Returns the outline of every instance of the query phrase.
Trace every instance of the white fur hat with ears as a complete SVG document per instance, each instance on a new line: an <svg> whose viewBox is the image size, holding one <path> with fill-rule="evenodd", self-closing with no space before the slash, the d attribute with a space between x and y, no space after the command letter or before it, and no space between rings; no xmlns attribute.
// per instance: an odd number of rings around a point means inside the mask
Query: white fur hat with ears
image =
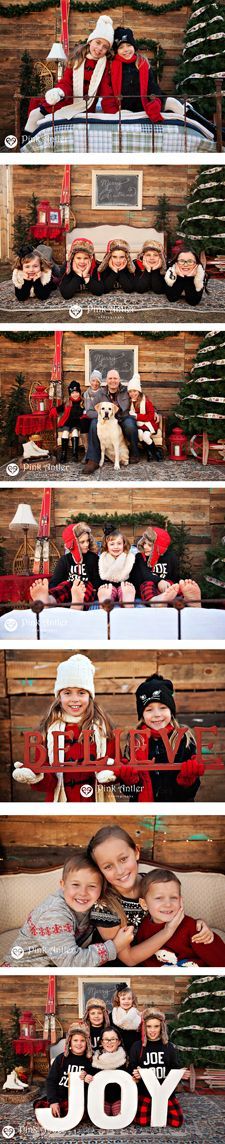
<svg viewBox="0 0 225 1144"><path fill-rule="evenodd" d="M95 698L94 676L95 668L87 656L80 654L75 654L65 661L62 661L58 666L54 690L56 698L61 690L74 687L81 688L88 691L93 699Z"/></svg>
<svg viewBox="0 0 225 1144"><path fill-rule="evenodd" d="M128 383L127 387L127 391L134 390L132 389L139 391L137 392L141 392L141 382L140 375L139 373L135 373Z"/></svg>
<svg viewBox="0 0 225 1144"><path fill-rule="evenodd" d="M94 39L103 39L107 41L112 48L114 37L114 32L112 20L108 15L102 14L97 20L96 26L90 34L88 38L88 44Z"/></svg>

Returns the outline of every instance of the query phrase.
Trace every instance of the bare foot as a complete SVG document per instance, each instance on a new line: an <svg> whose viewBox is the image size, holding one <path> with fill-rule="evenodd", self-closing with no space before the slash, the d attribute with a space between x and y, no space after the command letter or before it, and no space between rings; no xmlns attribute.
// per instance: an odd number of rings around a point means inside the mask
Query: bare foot
<svg viewBox="0 0 225 1144"><path fill-rule="evenodd" d="M179 585L184 599L188 606L197 607L201 607L201 590L198 584L194 581L190 579L186 579L184 580L180 580Z"/></svg>
<svg viewBox="0 0 225 1144"><path fill-rule="evenodd" d="M49 594L49 584L47 579L37 579L30 587L30 594L32 601L41 601L42 603L47 605L50 602L51 598Z"/></svg>
<svg viewBox="0 0 225 1144"><path fill-rule="evenodd" d="M71 590L72 605L76 607L83 607L85 594L85 583L78 578L74 580L72 585Z"/></svg>
<svg viewBox="0 0 225 1144"><path fill-rule="evenodd" d="M158 592L162 593L166 592L165 591L170 585L169 581L163 580L158 582Z"/></svg>
<svg viewBox="0 0 225 1144"><path fill-rule="evenodd" d="M101 585L98 590L98 596L99 604L103 606L105 602L110 600L111 602L112 592L112 584L107 583L102 585Z"/></svg>
<svg viewBox="0 0 225 1144"><path fill-rule="evenodd" d="M122 603L124 603L129 605L133 605L135 597L135 589L133 584L128 582L122 582L121 585L121 597Z"/></svg>
<svg viewBox="0 0 225 1144"><path fill-rule="evenodd" d="M158 598L160 604L157 605L157 597L155 600L153 606L160 606L166 605L173 602L176 598L178 594L179 587L178 583L167 586L164 592L160 591L160 595Z"/></svg>

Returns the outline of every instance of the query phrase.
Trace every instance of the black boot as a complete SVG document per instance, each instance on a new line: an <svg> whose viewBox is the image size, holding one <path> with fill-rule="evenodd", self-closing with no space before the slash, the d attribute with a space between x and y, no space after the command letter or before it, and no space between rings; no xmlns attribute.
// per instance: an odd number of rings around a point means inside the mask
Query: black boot
<svg viewBox="0 0 225 1144"><path fill-rule="evenodd" d="M66 438L62 438L61 446L61 450L60 463L62 464L66 464L67 460L68 443L68 439Z"/></svg>
<svg viewBox="0 0 225 1144"><path fill-rule="evenodd" d="M158 462L162 462L164 457L163 452L163 450L161 446L156 446L154 442L152 442L152 446L151 446L153 453L153 459Z"/></svg>
<svg viewBox="0 0 225 1144"><path fill-rule="evenodd" d="M77 436L76 436L72 438L72 458L74 462L78 462L78 448L79 440Z"/></svg>
<svg viewBox="0 0 225 1144"><path fill-rule="evenodd" d="M150 463L151 462L155 459L154 454L153 446L152 444L147 446L147 459Z"/></svg>

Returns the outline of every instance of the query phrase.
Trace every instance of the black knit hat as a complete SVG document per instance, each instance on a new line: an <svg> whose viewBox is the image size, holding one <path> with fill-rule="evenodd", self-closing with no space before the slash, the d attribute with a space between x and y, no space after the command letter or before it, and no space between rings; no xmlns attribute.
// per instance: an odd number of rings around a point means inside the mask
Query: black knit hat
<svg viewBox="0 0 225 1144"><path fill-rule="evenodd" d="M176 709L173 688L173 684L171 680L167 679L160 675L156 674L149 677L141 684L139 686L136 692L136 698L138 719L140 719L146 706L153 701L161 703L168 707L173 715L176 716Z"/></svg>
<svg viewBox="0 0 225 1144"><path fill-rule="evenodd" d="M133 46L134 50L136 49L136 45L132 29L128 27L119 26L115 29L114 36L114 44L117 48L123 43L127 43Z"/></svg>
<svg viewBox="0 0 225 1144"><path fill-rule="evenodd" d="M81 388L79 382L78 382L74 380L69 384L68 389L69 395L76 391L76 392L81 393Z"/></svg>
<svg viewBox="0 0 225 1144"><path fill-rule="evenodd" d="M116 533L119 531L119 525L112 521L107 521L103 528L104 536L107 537Z"/></svg>

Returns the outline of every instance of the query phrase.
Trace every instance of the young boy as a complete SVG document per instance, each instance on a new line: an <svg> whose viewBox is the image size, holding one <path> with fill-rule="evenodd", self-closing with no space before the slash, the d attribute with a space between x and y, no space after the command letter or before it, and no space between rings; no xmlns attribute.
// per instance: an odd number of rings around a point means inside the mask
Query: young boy
<svg viewBox="0 0 225 1144"><path fill-rule="evenodd" d="M143 908L147 909L148 913L141 923L136 939L136 944L139 944L155 934L166 924L173 920L182 908L181 885L179 878L171 871L166 869L156 869L144 876L142 880L140 900ZM199 966L224 966L225 956L225 944L221 938L214 934L211 944L195 943L196 927L196 920L184 913L183 919L178 925L176 930L166 943L166 949L160 949L159 953L146 960L143 965L157 966L161 962L165 964L174 964L175 960L171 955L175 954L178 962L186 959Z"/></svg>
<svg viewBox="0 0 225 1144"><path fill-rule="evenodd" d="M15 967L19 961L20 966L48 965L79 966L99 966L116 959L121 949L133 940L133 926L121 927L113 940L91 944L94 926L91 920L90 910L100 900L102 888L102 876L85 852L77 848L65 863L59 888L42 901L33 909L19 932L17 937L4 964Z"/></svg>

